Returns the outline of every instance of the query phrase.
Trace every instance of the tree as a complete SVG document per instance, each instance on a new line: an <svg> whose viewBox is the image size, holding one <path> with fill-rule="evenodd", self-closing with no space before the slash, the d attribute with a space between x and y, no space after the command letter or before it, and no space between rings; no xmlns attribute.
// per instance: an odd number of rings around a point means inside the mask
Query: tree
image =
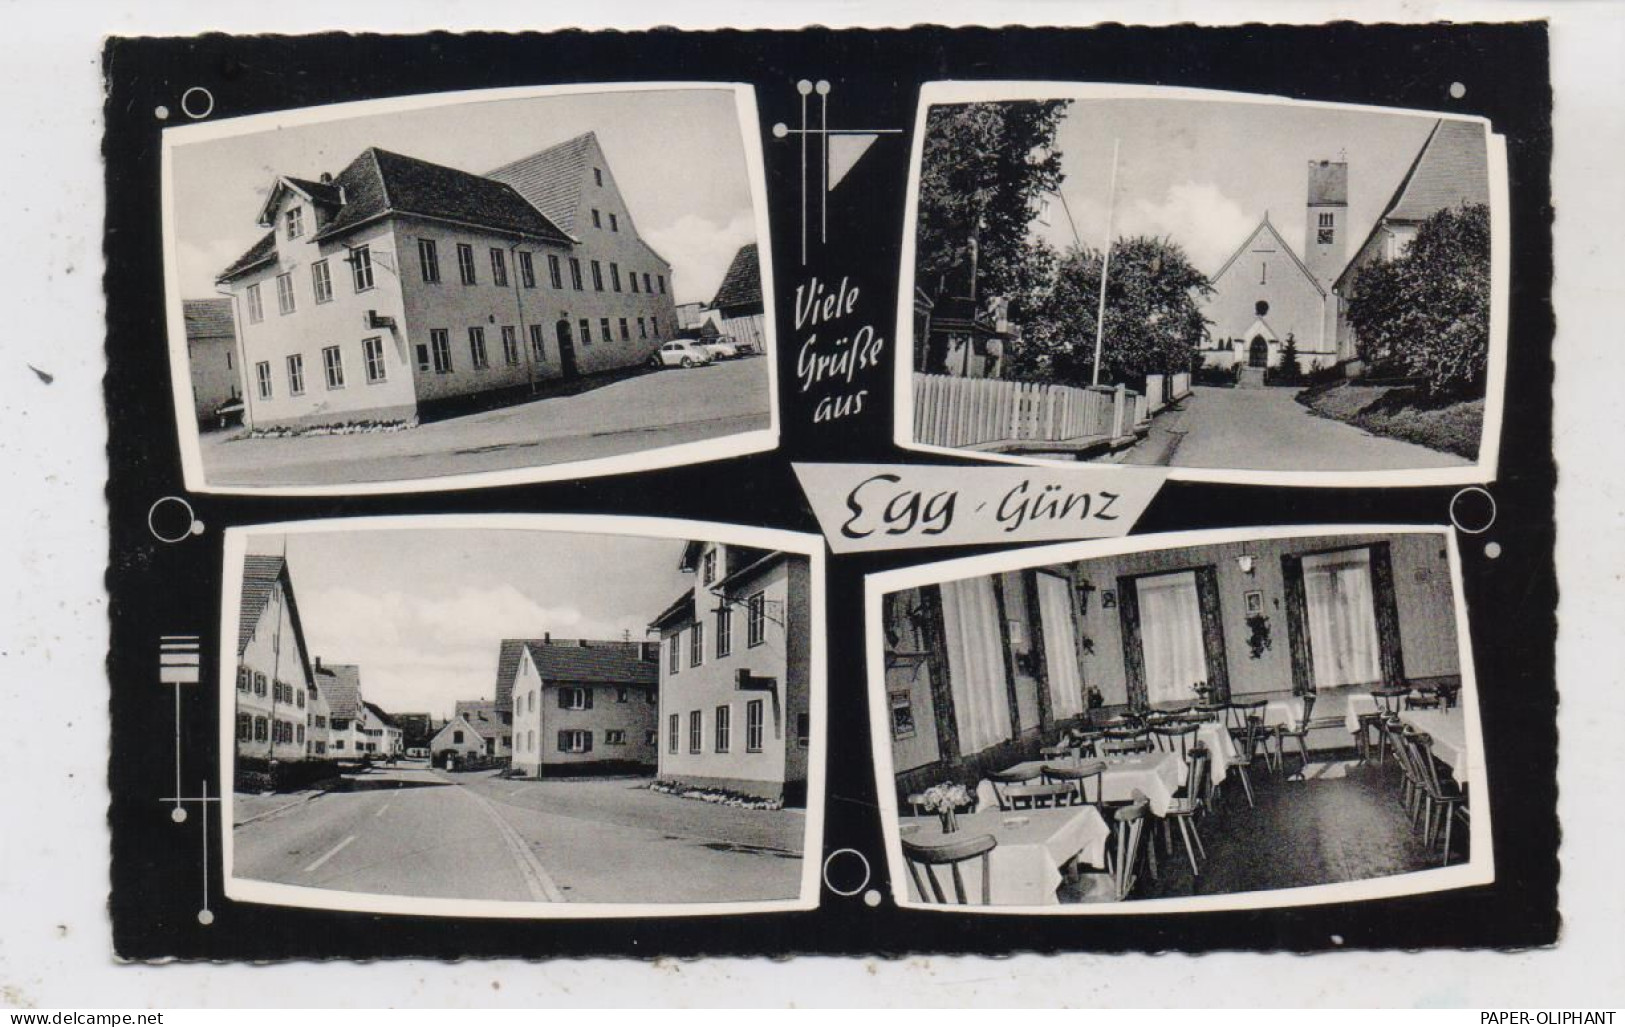
<svg viewBox="0 0 1625 1027"><path fill-rule="evenodd" d="M1296 383L1301 379L1302 375L1295 335L1290 331L1281 349L1278 367L1278 373L1281 380L1288 384Z"/></svg>
<svg viewBox="0 0 1625 1027"><path fill-rule="evenodd" d="M1011 297L1013 314L1019 315L1022 301L1047 281L1054 255L1050 247L1029 238L1029 228L1042 195L1056 189L1063 178L1060 153L1053 146L1056 131L1070 100L937 105L929 109L922 156L916 248L916 285L929 295L969 295L972 249L977 259L977 296L1002 295Z"/></svg>
<svg viewBox="0 0 1625 1027"><path fill-rule="evenodd" d="M1489 341L1490 229L1488 205L1474 204L1440 210L1422 222L1409 246L1398 259L1370 264L1359 271L1348 307L1348 318L1356 332L1360 357L1374 366L1396 367L1421 379L1432 397L1466 397L1483 395Z"/></svg>
<svg viewBox="0 0 1625 1027"><path fill-rule="evenodd" d="M1199 298L1212 291L1205 276L1192 265L1181 247L1170 240L1144 236L1117 240L1112 247L1107 286L1100 381L1104 384L1123 383L1138 386L1146 375L1187 370L1207 323L1200 311ZM1020 346L1007 356L1013 377L1086 386L1092 379L1101 268L1101 251L1074 247L1061 257L1052 288L1038 300L1024 321Z"/></svg>

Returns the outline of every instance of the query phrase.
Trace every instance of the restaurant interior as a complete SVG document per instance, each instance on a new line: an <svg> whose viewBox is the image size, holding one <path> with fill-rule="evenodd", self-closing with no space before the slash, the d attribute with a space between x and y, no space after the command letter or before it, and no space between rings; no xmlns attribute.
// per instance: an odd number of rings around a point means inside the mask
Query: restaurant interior
<svg viewBox="0 0 1625 1027"><path fill-rule="evenodd" d="M1454 588L1447 537L1436 531L1265 538L1112 555L912 587L884 596L885 695L908 898L918 903L1042 906L1207 896L1369 881L1460 863L1470 857L1469 753Z"/></svg>

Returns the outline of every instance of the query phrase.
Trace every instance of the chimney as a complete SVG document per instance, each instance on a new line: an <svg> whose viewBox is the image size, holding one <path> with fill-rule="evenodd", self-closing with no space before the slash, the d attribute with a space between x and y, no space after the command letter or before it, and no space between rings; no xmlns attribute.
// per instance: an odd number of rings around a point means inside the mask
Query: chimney
<svg viewBox="0 0 1625 1027"><path fill-rule="evenodd" d="M320 182L323 184L331 184L332 180L332 175L328 172L325 171L320 174Z"/></svg>
<svg viewBox="0 0 1625 1027"><path fill-rule="evenodd" d="M320 656L316 656L314 661L315 671L319 673L322 672L322 661Z"/></svg>
<svg viewBox="0 0 1625 1027"><path fill-rule="evenodd" d="M551 636L550 632L544 632L544 636L543 641L544 645L551 645Z"/></svg>

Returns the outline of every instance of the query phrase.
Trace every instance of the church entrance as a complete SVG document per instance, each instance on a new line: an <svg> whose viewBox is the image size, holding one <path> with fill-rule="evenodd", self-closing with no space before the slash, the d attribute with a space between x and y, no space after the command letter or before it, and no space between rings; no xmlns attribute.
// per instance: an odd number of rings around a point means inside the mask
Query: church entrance
<svg viewBox="0 0 1625 1027"><path fill-rule="evenodd" d="M1248 366L1255 368L1266 368L1268 364L1268 343L1262 335L1257 335L1252 339L1249 350Z"/></svg>

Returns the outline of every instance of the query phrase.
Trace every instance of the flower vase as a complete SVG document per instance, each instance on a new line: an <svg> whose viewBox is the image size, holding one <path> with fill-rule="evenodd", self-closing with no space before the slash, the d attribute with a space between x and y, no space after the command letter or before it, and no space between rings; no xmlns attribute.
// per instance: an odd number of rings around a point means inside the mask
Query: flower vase
<svg viewBox="0 0 1625 1027"><path fill-rule="evenodd" d="M957 832L959 828L956 811L951 809L939 813L943 833L948 834Z"/></svg>

